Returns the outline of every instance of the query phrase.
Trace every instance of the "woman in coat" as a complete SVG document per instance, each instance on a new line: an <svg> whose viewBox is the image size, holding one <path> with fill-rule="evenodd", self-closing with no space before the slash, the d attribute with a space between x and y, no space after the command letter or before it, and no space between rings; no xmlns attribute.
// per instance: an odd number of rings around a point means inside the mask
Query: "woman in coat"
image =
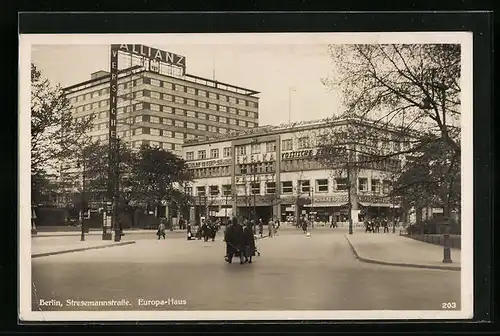
<svg viewBox="0 0 500 336"><path fill-rule="evenodd" d="M255 254L256 247L255 244L255 238L251 224L247 221L244 229L243 230L244 235L245 257L245 262L252 263L252 258Z"/></svg>

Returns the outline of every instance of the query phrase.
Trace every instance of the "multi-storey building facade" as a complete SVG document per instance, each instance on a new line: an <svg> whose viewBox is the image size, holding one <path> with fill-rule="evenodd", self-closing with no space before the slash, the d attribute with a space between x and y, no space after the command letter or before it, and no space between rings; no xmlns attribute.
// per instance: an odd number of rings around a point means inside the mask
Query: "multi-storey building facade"
<svg viewBox="0 0 500 336"><path fill-rule="evenodd" d="M209 134L224 134L231 130L241 130L258 127L258 92L186 74L182 77L175 77L144 70L138 66L120 71L118 82L117 121L118 137L133 148L138 148L143 144L157 146L181 155L183 140ZM108 133L109 103L109 73L102 71L92 74L91 80L65 88L65 92L71 103L73 116L78 119L88 118L94 114L93 130L89 134L93 140L107 141Z"/></svg>
<svg viewBox="0 0 500 336"><path fill-rule="evenodd" d="M119 71L118 77L117 108L117 135L128 148L138 149L145 143L153 147L157 146L181 156L184 141L205 135L225 134L231 131L240 131L257 127L259 115L258 108L259 100L257 91L252 90L188 74L172 75L151 71L143 66L137 65ZM110 74L104 70L91 74L90 80L64 88L65 93L70 102L73 117L79 121L93 117L92 128L88 135L92 141L108 142ZM68 181L68 186L64 188L64 202L69 202L73 193L81 188L82 169L77 162L60 162L60 181Z"/></svg>
<svg viewBox="0 0 500 336"><path fill-rule="evenodd" d="M330 169L319 159L322 137L333 128L341 132L352 121L346 120L328 121L322 120L302 123L299 127L293 124L270 127L261 127L245 132L191 140L186 142L183 149L185 158L194 175L194 181L188 192L192 192L196 200L198 216L208 215L224 217L227 212L228 216L252 217L253 212L265 220L274 217L286 221L306 213L314 213L317 219L323 221L346 221L348 208L348 185L346 173L341 170ZM383 165L372 165L357 171L352 198L355 218L364 213L370 213L374 216L387 215L397 207L394 201L387 197L392 182L391 178L403 163L400 158L390 159ZM384 151L387 144L381 143L375 145L379 151ZM365 127L373 127L366 123Z"/></svg>

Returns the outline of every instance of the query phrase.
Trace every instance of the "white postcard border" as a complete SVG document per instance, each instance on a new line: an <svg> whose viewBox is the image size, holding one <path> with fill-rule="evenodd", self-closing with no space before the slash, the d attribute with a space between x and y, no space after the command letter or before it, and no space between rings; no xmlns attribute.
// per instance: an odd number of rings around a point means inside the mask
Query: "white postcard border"
<svg viewBox="0 0 500 336"><path fill-rule="evenodd" d="M20 35L19 86L19 222L18 230L19 236L19 318L23 321L112 321L117 320L128 321L149 320L160 321L177 320L181 321L196 320L359 320L408 319L461 319L472 318L473 310L473 175L472 60L472 32L395 32L393 33L337 33L209 34L121 34L117 35L105 34L30 34ZM426 310L422 311L391 311L387 310L371 311L103 311L97 312L85 311L32 311L31 251L30 146L30 78L31 46L35 44L68 45L89 45L118 43L163 44L162 38L168 38L168 44L297 44L408 43L459 43L462 47L462 121L462 232L461 311Z"/></svg>

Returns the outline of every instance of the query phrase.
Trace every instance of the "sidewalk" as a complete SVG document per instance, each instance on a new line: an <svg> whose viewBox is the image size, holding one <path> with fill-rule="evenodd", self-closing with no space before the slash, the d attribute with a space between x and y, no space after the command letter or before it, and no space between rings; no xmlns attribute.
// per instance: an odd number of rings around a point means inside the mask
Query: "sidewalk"
<svg viewBox="0 0 500 336"><path fill-rule="evenodd" d="M114 242L113 240L103 241L100 236L93 235L89 237L86 236L86 241L80 241L79 237L71 237L66 236L50 237L43 239L31 239L31 256L34 258L65 253L75 252L88 250L127 245L135 243L133 240L123 240L119 242Z"/></svg>
<svg viewBox="0 0 500 336"><path fill-rule="evenodd" d="M32 238L43 237L76 237L81 235L81 231L56 231L52 232L48 231L38 231L36 235L32 235ZM122 231L126 234L136 234L134 233L141 234L150 233L154 234L157 230L135 229L126 229ZM85 233L85 236L102 236L102 229L92 229L87 233ZM172 231L167 230L167 235L169 231L170 232L184 232L186 231L177 229Z"/></svg>
<svg viewBox="0 0 500 336"><path fill-rule="evenodd" d="M443 247L427 243L422 242L392 233L366 233L359 231L355 231L353 235L345 235L357 259L364 262L396 266L400 266L420 268L451 270L457 271L461 270L461 251L458 249L451 249L451 258L454 263L448 264L442 263L443 255Z"/></svg>

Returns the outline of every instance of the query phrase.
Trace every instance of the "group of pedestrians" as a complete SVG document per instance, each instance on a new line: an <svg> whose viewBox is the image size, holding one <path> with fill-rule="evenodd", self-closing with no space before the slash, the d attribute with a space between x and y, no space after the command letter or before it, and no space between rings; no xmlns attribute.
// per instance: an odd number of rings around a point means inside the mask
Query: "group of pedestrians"
<svg viewBox="0 0 500 336"><path fill-rule="evenodd" d="M254 232L252 221L244 220L244 228L235 217L229 221L224 234L224 240L226 243L226 251L225 262L231 263L234 256L238 257L240 261L240 264L248 263L252 263L252 258L256 253L256 248Z"/></svg>
<svg viewBox="0 0 500 336"><path fill-rule="evenodd" d="M380 229L382 226L384 234L389 232L389 228L387 219L375 217L373 220L369 219L365 219L364 223L365 229L365 233L380 233Z"/></svg>

